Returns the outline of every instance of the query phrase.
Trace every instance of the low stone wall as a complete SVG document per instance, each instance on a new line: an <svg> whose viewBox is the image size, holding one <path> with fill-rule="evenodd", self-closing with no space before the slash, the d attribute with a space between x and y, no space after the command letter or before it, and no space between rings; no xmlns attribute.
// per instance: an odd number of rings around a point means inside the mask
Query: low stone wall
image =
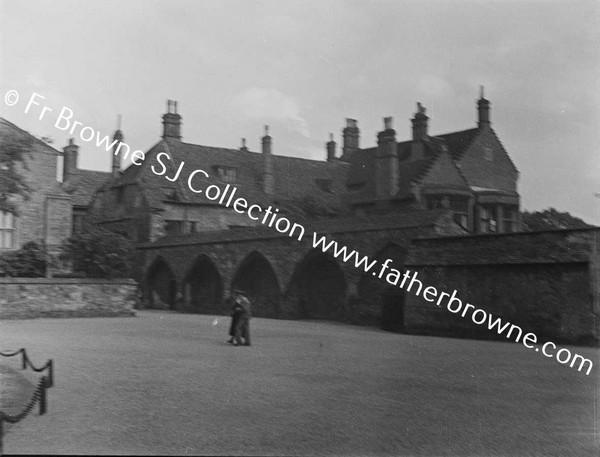
<svg viewBox="0 0 600 457"><path fill-rule="evenodd" d="M129 316L135 315L136 292L137 288L135 281L128 279L109 280L105 279L45 278L0 278L0 319L22 319L44 317L96 317Z"/></svg>

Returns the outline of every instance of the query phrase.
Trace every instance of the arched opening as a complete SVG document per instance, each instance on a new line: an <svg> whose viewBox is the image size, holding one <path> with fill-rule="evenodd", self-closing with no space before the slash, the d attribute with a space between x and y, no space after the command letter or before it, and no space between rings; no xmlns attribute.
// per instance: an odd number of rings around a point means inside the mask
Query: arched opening
<svg viewBox="0 0 600 457"><path fill-rule="evenodd" d="M404 259L407 251L396 243L390 243L370 258L377 260L377 265L376 275L364 273L359 284L359 305L355 319L357 323L377 326L385 330L396 331L403 331L404 325L405 291L397 286L401 283L400 273L404 274ZM387 266L380 278L378 278L387 260Z"/></svg>
<svg viewBox="0 0 600 457"><path fill-rule="evenodd" d="M171 269L168 265L165 260L159 257L155 261L149 269L146 280L146 289L148 292L148 302L149 308L156 309L176 309L177 303L177 283L174 275Z"/></svg>
<svg viewBox="0 0 600 457"><path fill-rule="evenodd" d="M281 296L280 288L274 271L269 261L261 254L257 252L253 252L244 259L236 273L232 283L232 289L241 289L247 292L252 302L252 315L260 317L279 317Z"/></svg>
<svg viewBox="0 0 600 457"><path fill-rule="evenodd" d="M311 251L298 266L294 272L288 293L288 298L296 307L296 313L299 318L312 319L321 319L342 320L346 318L346 300L347 286L345 276L341 268L333 257L322 252Z"/></svg>
<svg viewBox="0 0 600 457"><path fill-rule="evenodd" d="M185 296L186 310L199 313L222 313L223 281L213 261L206 255L199 256L186 276L185 283Z"/></svg>

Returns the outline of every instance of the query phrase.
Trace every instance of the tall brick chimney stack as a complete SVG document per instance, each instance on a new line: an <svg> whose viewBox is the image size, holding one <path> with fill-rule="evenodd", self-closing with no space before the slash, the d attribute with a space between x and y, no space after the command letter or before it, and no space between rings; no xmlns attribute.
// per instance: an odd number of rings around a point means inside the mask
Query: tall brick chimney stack
<svg viewBox="0 0 600 457"><path fill-rule="evenodd" d="M264 166L263 171L263 192L268 195L273 195L274 191L273 157L272 156L272 139L269 133L269 127L265 124L265 134L262 138L262 146L263 162Z"/></svg>
<svg viewBox="0 0 600 457"><path fill-rule="evenodd" d="M484 98L484 87L480 85L480 97L477 103L478 111L478 127L481 128L488 127L491 125L490 118L490 101Z"/></svg>
<svg viewBox="0 0 600 457"><path fill-rule="evenodd" d="M360 132L357 126L357 120L348 118L346 120L346 127L342 131L343 136L342 153L342 160L348 160L355 151L359 149Z"/></svg>
<svg viewBox="0 0 600 457"><path fill-rule="evenodd" d="M167 112L163 116L163 132L162 139L172 139L181 140L181 116L177 112L177 101L169 100L167 102Z"/></svg>
<svg viewBox="0 0 600 457"><path fill-rule="evenodd" d="M63 183L69 182L69 180L77 170L78 152L79 146L74 143L74 139L70 137L69 144L63 148Z"/></svg>
<svg viewBox="0 0 600 457"><path fill-rule="evenodd" d="M397 150L396 133L392 126L392 118L387 116L384 120L384 130L378 133L378 144L375 167L376 179L376 192L378 199L383 200L388 199L396 194L398 189L398 159Z"/></svg>
<svg viewBox="0 0 600 457"><path fill-rule="evenodd" d="M327 162L331 162L335 160L336 148L336 143L334 139L333 133L330 133L330 141L326 143L327 157Z"/></svg>
<svg viewBox="0 0 600 457"><path fill-rule="evenodd" d="M417 111L411 120L412 124L412 140L410 148L410 156L411 160L419 160L424 158L425 154L424 140L428 137L428 122L429 118L426 114L426 108L419 102L417 102Z"/></svg>
<svg viewBox="0 0 600 457"><path fill-rule="evenodd" d="M428 133L428 116L425 114L426 110L418 101L417 106L417 111L412 121L413 141L418 142L423 141L427 137Z"/></svg>

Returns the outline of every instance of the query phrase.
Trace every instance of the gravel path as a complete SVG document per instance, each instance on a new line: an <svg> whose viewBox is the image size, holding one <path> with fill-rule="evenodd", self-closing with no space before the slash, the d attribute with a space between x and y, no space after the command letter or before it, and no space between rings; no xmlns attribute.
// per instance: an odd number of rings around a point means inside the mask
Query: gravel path
<svg viewBox="0 0 600 457"><path fill-rule="evenodd" d="M45 416L32 415L12 429L4 441L6 453L258 455L389 455L450 456L459 455L598 456L600 439L598 433L598 365L589 377L515 344L401 335L333 323L252 319L253 347L234 347L225 343L229 320L223 317L214 325L215 316L189 315L144 310L134 318L48 319L0 322L0 350L6 351L26 347L34 364L53 357L55 364L55 387L49 390L49 413ZM578 352L598 362L597 349L575 348Z"/></svg>

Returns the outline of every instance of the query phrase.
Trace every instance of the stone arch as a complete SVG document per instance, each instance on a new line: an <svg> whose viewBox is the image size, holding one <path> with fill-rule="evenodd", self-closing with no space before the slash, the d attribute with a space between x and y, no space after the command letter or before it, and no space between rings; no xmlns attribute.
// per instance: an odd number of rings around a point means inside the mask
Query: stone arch
<svg viewBox="0 0 600 457"><path fill-rule="evenodd" d="M347 314L346 305L347 287L347 281L343 270L332 256L317 250L311 250L297 266L293 274L286 296L286 304L296 317L310 319L346 320Z"/></svg>
<svg viewBox="0 0 600 457"><path fill-rule="evenodd" d="M399 287L401 281L398 277L398 272L404 273L404 263L407 251L405 247L393 242L389 242L369 258L378 261L375 265L375 275L371 272L362 274L358 287L359 305L354 311L354 320L358 323L378 326L385 330L396 331L401 331L404 327L405 291ZM379 279L379 275L387 259L391 260ZM393 282L397 282L397 286L389 283L386 278Z"/></svg>
<svg viewBox="0 0 600 457"><path fill-rule="evenodd" d="M177 283L173 271L167 262L162 256L157 256L147 270L146 279L147 303L149 308L156 309L171 309L173 310L177 308Z"/></svg>
<svg viewBox="0 0 600 457"><path fill-rule="evenodd" d="M280 315L281 290L276 274L269 260L263 255L257 251L252 251L240 264L235 274L232 284L232 289L241 289L247 292L252 302L252 312L253 316L274 318Z"/></svg>
<svg viewBox="0 0 600 457"><path fill-rule="evenodd" d="M212 314L210 313L222 313L223 287L223 280L215 264L209 256L205 254L201 254L196 259L187 273L184 282L184 296L185 310L191 312Z"/></svg>

